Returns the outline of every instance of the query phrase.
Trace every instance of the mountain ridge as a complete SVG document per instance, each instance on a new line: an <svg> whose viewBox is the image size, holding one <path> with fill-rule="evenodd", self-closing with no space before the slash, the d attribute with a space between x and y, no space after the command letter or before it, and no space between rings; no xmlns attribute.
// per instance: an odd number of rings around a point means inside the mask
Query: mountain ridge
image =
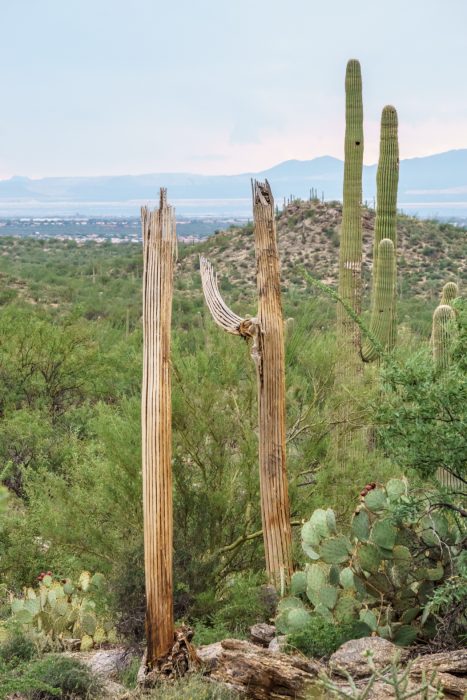
<svg viewBox="0 0 467 700"><path fill-rule="evenodd" d="M87 205L100 206L104 215L110 203L127 204L130 211L135 211L136 203L155 202L159 187L168 187L170 199L176 203L180 200L195 201L209 200L215 202L226 201L226 214L237 213L229 210L234 200L243 200L245 213L249 212L250 178L269 179L276 201L280 205L285 197L308 198L312 188L329 201L341 199L344 162L332 156L320 156L310 160L289 159L259 172L242 173L235 175L202 175L194 173L153 173L137 175L57 177L35 179L19 176L0 181L0 211L12 207L29 209L58 206L65 204L79 208L84 214ZM400 208L419 206L421 210L435 206L439 209L459 209L467 215L467 147L431 155L401 160L398 204ZM376 194L376 174L377 164L363 166L363 198L370 201ZM177 204L178 212L184 213Z"/></svg>

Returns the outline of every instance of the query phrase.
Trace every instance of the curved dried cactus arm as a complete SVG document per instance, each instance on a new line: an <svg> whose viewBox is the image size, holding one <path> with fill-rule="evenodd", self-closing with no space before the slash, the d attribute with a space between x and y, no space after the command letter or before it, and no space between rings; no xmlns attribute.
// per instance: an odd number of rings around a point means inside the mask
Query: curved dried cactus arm
<svg viewBox="0 0 467 700"><path fill-rule="evenodd" d="M253 337L255 323L254 319L244 319L233 312L224 301L220 293L216 274L211 263L204 257L200 255L200 267L201 277L204 295L207 305L215 322L226 332L244 337Z"/></svg>

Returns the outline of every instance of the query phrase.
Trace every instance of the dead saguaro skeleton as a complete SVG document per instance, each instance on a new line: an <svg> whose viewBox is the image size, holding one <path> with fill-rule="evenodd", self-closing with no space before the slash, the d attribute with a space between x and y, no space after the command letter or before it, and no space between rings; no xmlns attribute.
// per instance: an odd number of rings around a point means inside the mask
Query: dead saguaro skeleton
<svg viewBox="0 0 467 700"><path fill-rule="evenodd" d="M291 546L291 533L286 462L284 337L280 284L280 266L277 246L273 196L268 181L264 183L254 182L252 186L255 233L255 246L257 277L258 309L256 318L247 319L241 318L229 309L220 295L216 276L211 265L205 258L201 258L201 273L204 295L214 320L225 331L251 340L251 354L257 369L259 425L259 460L262 524L267 573L272 583L278 587L283 580L287 581L292 571Z"/></svg>
<svg viewBox="0 0 467 700"><path fill-rule="evenodd" d="M142 454L144 522L145 577L147 605L146 612L147 666L151 670L171 651L174 642L172 553L173 545L171 439L171 398L170 343L174 263L176 252L176 234L174 209L166 204L166 190L160 189L160 208L151 212L145 207L141 209L144 259L143 286L143 335L142 430Z"/></svg>

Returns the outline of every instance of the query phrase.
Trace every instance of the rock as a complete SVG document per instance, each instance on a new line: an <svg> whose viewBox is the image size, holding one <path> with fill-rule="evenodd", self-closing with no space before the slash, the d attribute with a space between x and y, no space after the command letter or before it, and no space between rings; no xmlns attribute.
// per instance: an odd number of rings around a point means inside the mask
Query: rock
<svg viewBox="0 0 467 700"><path fill-rule="evenodd" d="M123 698L128 696L128 689L122 685L111 680L106 680L103 687L102 692L102 699L115 700L118 698Z"/></svg>
<svg viewBox="0 0 467 700"><path fill-rule="evenodd" d="M203 665L209 670L213 670L217 665L219 658L223 651L221 642L217 642L209 645L202 646L196 649L196 652Z"/></svg>
<svg viewBox="0 0 467 700"><path fill-rule="evenodd" d="M279 596L274 586L267 584L260 587L260 598L262 602L266 609L267 617L274 617L276 613L276 610L279 599Z"/></svg>
<svg viewBox="0 0 467 700"><path fill-rule="evenodd" d="M117 677L119 673L129 665L132 657L127 650L121 649L111 649L107 650L100 650L95 653L85 661L94 674L107 678Z"/></svg>
<svg viewBox="0 0 467 700"><path fill-rule="evenodd" d="M267 700L271 698L304 698L319 673L323 668L319 662L301 657L278 653L271 653L270 649L261 648L247 641L227 639L221 642L222 651L217 660L217 665L210 675L211 679L239 692L244 693L253 700Z"/></svg>
<svg viewBox="0 0 467 700"><path fill-rule="evenodd" d="M287 635L279 635L278 637L274 637L271 641L268 647L269 651L273 653L283 652L286 645Z"/></svg>
<svg viewBox="0 0 467 700"><path fill-rule="evenodd" d="M467 649L461 649L459 650L451 651L425 655L416 658L413 663L411 671L412 674L420 673L423 671L434 671L459 674L467 674Z"/></svg>
<svg viewBox="0 0 467 700"><path fill-rule="evenodd" d="M346 642L332 655L329 661L329 666L332 671L339 674L340 669L344 669L353 677L357 678L372 675L365 657L365 651L370 650L373 655L373 660L376 668L381 669L388 665L396 655L402 659L406 654L401 648L389 641L379 637L367 637Z"/></svg>
<svg viewBox="0 0 467 700"><path fill-rule="evenodd" d="M250 629L250 638L252 642L259 645L264 647L268 647L270 643L273 639L275 635L275 626L264 623L260 623L253 625Z"/></svg>

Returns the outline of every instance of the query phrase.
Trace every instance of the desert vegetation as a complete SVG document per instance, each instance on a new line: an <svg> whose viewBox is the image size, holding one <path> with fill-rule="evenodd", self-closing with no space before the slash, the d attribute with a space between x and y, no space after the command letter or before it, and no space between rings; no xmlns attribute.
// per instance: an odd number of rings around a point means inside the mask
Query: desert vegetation
<svg viewBox="0 0 467 700"><path fill-rule="evenodd" d="M0 238L0 697L53 698L129 697L235 698L240 691L254 697L376 697L378 687L402 698L419 691L425 698L462 697L465 687L466 599L467 307L461 293L465 274L465 230L406 217L396 211L398 166L397 113L391 105L382 109L377 211L361 205L361 178L363 143L360 65L352 60L347 67L347 129L343 203L293 200L277 212L269 183L253 183L253 224L220 232L201 244L180 246L175 260L174 215L163 191L157 212L143 211L144 246ZM383 664L370 649L364 672L349 665L339 682L332 656L344 643L371 638L392 651ZM99 653L115 656L112 681L104 680L93 664ZM260 641L250 629L261 624ZM406 666L407 655L421 658Z"/></svg>

